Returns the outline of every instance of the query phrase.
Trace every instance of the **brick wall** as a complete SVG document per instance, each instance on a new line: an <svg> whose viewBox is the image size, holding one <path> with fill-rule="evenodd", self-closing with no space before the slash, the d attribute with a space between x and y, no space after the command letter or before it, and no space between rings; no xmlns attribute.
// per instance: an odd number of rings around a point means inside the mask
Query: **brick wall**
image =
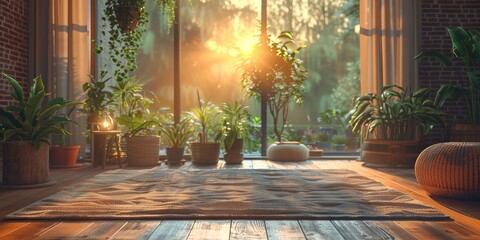
<svg viewBox="0 0 480 240"><path fill-rule="evenodd" d="M422 0L422 9L421 44L420 48L439 51L448 56L453 56L451 52L451 41L445 27L450 27L461 26L465 28L475 28L480 30L480 0ZM419 75L420 87L425 87L430 88L436 91L440 85L452 83L457 84L465 84L467 79L463 65L461 61L456 61L452 67L445 67L433 60L426 59L420 62L419 69ZM465 102L461 101L448 101L443 110L449 113L448 120L449 123L456 122L465 122L467 118ZM438 142L447 140L447 132L436 128L432 133L428 140L431 142Z"/></svg>
<svg viewBox="0 0 480 240"><path fill-rule="evenodd" d="M27 86L28 66L28 0L0 0L0 71L8 74L12 76L20 82L24 88ZM2 76L0 79L0 107L3 107L11 103L11 98L9 94L11 88L7 81Z"/></svg>

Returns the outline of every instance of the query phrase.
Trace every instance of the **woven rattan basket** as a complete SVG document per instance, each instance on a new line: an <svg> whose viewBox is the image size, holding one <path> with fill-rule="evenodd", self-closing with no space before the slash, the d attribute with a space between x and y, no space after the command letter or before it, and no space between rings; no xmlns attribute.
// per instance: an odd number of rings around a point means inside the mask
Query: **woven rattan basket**
<svg viewBox="0 0 480 240"><path fill-rule="evenodd" d="M138 136L134 137L126 137L127 145L127 162L129 166L151 166L158 165L159 163L160 140L160 136Z"/></svg>
<svg viewBox="0 0 480 240"><path fill-rule="evenodd" d="M449 142L445 143L434 144L423 151L419 156L416 162L415 169L415 173L417 180L428 193L432 195L450 198L469 199L480 199L480 143L468 142Z"/></svg>
<svg viewBox="0 0 480 240"><path fill-rule="evenodd" d="M191 147L192 159L193 163L205 165L203 164L217 164L219 157L220 148L220 144L218 143L191 143Z"/></svg>

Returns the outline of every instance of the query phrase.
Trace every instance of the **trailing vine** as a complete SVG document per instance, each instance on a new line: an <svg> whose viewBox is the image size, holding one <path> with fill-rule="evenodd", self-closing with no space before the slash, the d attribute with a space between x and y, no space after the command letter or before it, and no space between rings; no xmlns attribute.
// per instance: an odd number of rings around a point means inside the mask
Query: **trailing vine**
<svg viewBox="0 0 480 240"><path fill-rule="evenodd" d="M105 16L101 18L103 22L101 34L107 37L107 43L109 59L113 64L115 68L113 75L117 82L125 81L131 77L130 73L135 71L137 67L136 57L138 48L141 46L148 21L148 13L146 9L147 0L107 0L105 4ZM175 0L154 0L154 3L158 5L158 9L166 14L169 28L174 20L175 4ZM103 41L101 39L96 49L96 53L101 53L104 49Z"/></svg>

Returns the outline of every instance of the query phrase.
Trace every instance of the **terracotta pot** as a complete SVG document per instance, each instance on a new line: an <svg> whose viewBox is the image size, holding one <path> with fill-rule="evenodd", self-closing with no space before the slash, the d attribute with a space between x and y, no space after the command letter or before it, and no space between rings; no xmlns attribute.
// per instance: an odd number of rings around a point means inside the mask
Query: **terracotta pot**
<svg viewBox="0 0 480 240"><path fill-rule="evenodd" d="M425 149L426 146L420 143L420 141L401 141L379 140L364 140L362 144L361 153L361 158L365 163L386 166L402 166L413 167L417 158L421 151Z"/></svg>
<svg viewBox="0 0 480 240"><path fill-rule="evenodd" d="M72 167L76 166L77 159L79 150L80 149L80 145L67 146L61 146L55 145L57 146L51 146L49 151L50 159L50 166L53 167Z"/></svg>
<svg viewBox="0 0 480 240"><path fill-rule="evenodd" d="M49 182L49 145L45 143L41 142L39 148L35 148L34 144L29 141L14 141L10 142L6 142L3 146L3 185L22 186L44 186L45 183Z"/></svg>
<svg viewBox="0 0 480 240"><path fill-rule="evenodd" d="M200 164L217 164L219 159L220 148L220 144L218 143L191 143L191 151L192 159L193 163Z"/></svg>

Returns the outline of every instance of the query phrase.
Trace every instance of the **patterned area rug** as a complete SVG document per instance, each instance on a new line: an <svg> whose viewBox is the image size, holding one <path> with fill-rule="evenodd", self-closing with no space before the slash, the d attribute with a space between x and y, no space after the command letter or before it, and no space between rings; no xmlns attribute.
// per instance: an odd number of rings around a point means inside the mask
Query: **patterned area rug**
<svg viewBox="0 0 480 240"><path fill-rule="evenodd" d="M102 173L89 180L36 202L7 216L8 219L81 220L136 219L142 220L149 219L317 219L340 220L360 219L365 220L445 220L449 218L440 212L406 195L360 175L353 171L341 169L327 170L289 170L255 169L186 170L173 170L159 169L137 170L119 169Z"/></svg>

